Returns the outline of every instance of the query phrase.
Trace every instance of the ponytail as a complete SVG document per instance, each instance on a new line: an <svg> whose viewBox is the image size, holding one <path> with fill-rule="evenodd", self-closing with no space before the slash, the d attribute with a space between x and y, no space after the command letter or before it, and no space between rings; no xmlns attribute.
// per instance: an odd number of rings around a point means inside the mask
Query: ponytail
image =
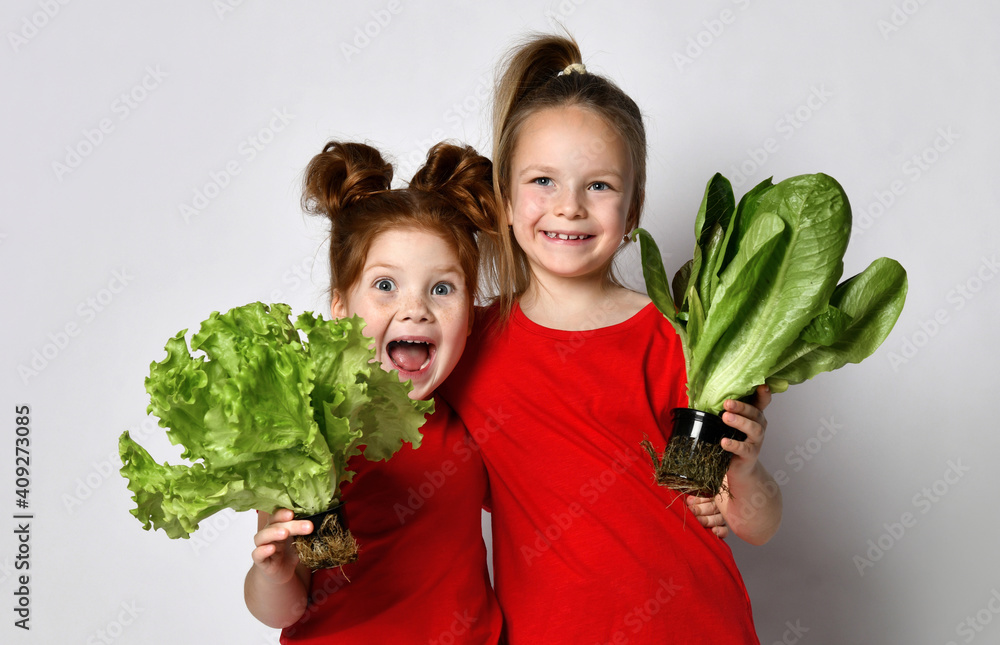
<svg viewBox="0 0 1000 645"><path fill-rule="evenodd" d="M571 38L549 35L537 35L527 39L510 51L501 63L504 72L497 82L493 110L493 126L494 144L499 143L504 137L509 135L508 121L518 105L529 95L545 85L570 65L582 63L582 55L576 42ZM505 192L510 186L504 188Z"/></svg>
<svg viewBox="0 0 1000 645"><path fill-rule="evenodd" d="M635 102L610 80L585 70L578 44L570 37L540 34L532 36L517 46L504 58L495 92L493 123L494 190L502 211L510 206L511 166L519 134L529 117L541 110L575 106L588 110L600 117L620 136L628 152L633 174L632 194L625 228L629 232L638 226L644 202L646 171L646 135L641 112ZM507 219L502 212L495 222L496 251L483 257L496 275L502 320L508 317L518 296L526 291L530 283L530 272L526 257L507 227ZM607 276L611 283L620 284L612 272Z"/></svg>

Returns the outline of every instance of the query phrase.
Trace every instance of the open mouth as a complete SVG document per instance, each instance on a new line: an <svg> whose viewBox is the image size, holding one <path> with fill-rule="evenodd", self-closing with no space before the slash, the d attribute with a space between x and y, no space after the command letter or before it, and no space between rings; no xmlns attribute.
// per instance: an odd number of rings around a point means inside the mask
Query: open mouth
<svg viewBox="0 0 1000 645"><path fill-rule="evenodd" d="M432 360L436 349L435 345L427 341L418 339L398 339L389 342L386 348L386 352L393 365L401 372L411 373L420 371L426 368Z"/></svg>
<svg viewBox="0 0 1000 645"><path fill-rule="evenodd" d="M568 234L545 231L543 232L549 239L570 240L584 240L593 237L592 235L580 234Z"/></svg>

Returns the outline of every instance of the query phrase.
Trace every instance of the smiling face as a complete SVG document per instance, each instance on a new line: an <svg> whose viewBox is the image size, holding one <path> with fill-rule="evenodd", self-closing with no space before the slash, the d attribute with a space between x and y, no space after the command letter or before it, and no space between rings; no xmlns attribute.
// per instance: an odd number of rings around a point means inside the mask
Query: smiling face
<svg viewBox="0 0 1000 645"><path fill-rule="evenodd" d="M605 279L615 252L623 240L634 179L626 147L618 133L592 111L576 106L542 109L526 120L518 137L511 164L511 184L507 215L518 243L525 253L534 278L547 281L551 278Z"/></svg>
<svg viewBox="0 0 1000 645"><path fill-rule="evenodd" d="M471 327L472 295L467 292L465 276L456 253L450 244L437 234L409 228L384 231L371 243L360 278L345 294L334 293L331 311L336 319L357 314L365 320L364 334L374 339L377 359L385 370L398 370L401 381L412 380L411 399L425 399L448 376L459 360Z"/></svg>

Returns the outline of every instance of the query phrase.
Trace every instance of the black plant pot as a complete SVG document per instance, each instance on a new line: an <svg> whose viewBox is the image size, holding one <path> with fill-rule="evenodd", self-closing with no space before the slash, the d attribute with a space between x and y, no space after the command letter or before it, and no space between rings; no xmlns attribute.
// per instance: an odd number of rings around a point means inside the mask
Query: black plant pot
<svg viewBox="0 0 1000 645"><path fill-rule="evenodd" d="M313 526L313 531L305 537L307 537L315 534L323 524L326 517L332 514L335 516L337 523L342 529L349 530L348 522L343 502L336 505L322 512L307 516L296 517L295 520L309 520Z"/></svg>
<svg viewBox="0 0 1000 645"><path fill-rule="evenodd" d="M643 443L655 463L657 483L677 491L703 497L714 497L722 490L723 480L733 454L721 448L721 439L727 438L743 441L747 439L744 433L725 424L720 416L688 408L675 408L672 412L672 433L662 457L658 458L648 441Z"/></svg>
<svg viewBox="0 0 1000 645"><path fill-rule="evenodd" d="M338 567L356 561L358 557L358 544L347 528L343 505L339 504L318 514L295 518L302 520L311 520L314 530L308 535L295 536L293 542L300 561L313 570Z"/></svg>

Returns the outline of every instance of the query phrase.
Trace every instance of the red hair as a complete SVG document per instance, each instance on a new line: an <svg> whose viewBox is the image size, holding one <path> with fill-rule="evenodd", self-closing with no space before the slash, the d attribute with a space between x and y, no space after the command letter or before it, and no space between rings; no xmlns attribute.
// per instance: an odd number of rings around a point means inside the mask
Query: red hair
<svg viewBox="0 0 1000 645"><path fill-rule="evenodd" d="M453 247L464 272L468 292L474 297L479 294L479 250L476 242L492 246L496 204L493 191L491 162L471 148L442 142L430 149L426 161L406 188L392 189L393 168L376 149L365 144L331 141L312 159L305 172L302 204L307 212L327 217L330 221L330 248L331 292L347 293L360 277L371 245L381 233L394 228L412 228L437 234Z"/></svg>

